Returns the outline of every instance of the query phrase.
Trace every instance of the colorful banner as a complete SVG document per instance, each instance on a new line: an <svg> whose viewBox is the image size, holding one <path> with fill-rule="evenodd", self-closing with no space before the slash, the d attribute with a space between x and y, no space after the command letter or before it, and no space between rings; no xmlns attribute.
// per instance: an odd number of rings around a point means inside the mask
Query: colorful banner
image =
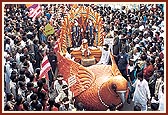
<svg viewBox="0 0 168 115"><path fill-rule="evenodd" d="M53 34L55 31L53 25L52 27L50 23L48 23L45 27L44 33L46 37L47 36Z"/></svg>
<svg viewBox="0 0 168 115"><path fill-rule="evenodd" d="M46 55L45 54L41 64L41 69L39 77L40 79L44 77L48 80L49 80L48 75L48 71L51 70L51 66L49 60L48 61L48 56Z"/></svg>
<svg viewBox="0 0 168 115"><path fill-rule="evenodd" d="M29 12L28 16L32 18L32 21L35 21L37 17L39 17L41 15L42 11L41 10L41 6L38 4L26 4L26 6L29 10Z"/></svg>

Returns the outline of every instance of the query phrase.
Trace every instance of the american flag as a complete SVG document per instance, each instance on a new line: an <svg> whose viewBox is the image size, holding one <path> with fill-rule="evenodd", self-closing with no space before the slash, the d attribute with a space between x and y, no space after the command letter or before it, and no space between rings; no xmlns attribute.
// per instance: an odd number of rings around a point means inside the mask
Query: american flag
<svg viewBox="0 0 168 115"><path fill-rule="evenodd" d="M41 7L40 4L34 4L30 5L27 5L28 10L29 8L29 12L28 16L32 18L32 21L35 21L37 17L39 17L42 13Z"/></svg>
<svg viewBox="0 0 168 115"><path fill-rule="evenodd" d="M45 54L41 64L41 69L39 77L41 79L43 77L44 77L48 80L49 80L48 76L48 72L51 68L50 61L49 63L48 56Z"/></svg>

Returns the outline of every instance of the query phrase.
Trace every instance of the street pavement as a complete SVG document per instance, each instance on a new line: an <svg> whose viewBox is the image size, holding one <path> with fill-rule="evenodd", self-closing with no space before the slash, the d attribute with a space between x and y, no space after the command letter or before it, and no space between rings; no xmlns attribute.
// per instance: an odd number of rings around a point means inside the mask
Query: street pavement
<svg viewBox="0 0 168 115"><path fill-rule="evenodd" d="M126 101L123 105L123 107L118 111L134 111L134 102L132 100L129 105ZM152 111L149 106L147 110L148 111Z"/></svg>

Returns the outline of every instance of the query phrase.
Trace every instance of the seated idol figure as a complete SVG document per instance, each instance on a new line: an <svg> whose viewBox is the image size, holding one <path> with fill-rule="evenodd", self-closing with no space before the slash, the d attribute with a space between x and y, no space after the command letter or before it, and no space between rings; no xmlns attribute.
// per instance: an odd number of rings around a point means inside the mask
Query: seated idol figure
<svg viewBox="0 0 168 115"><path fill-rule="evenodd" d="M82 51L82 56L86 57L90 55L91 53L88 47L88 40L87 39L83 39L82 42L81 46L80 47L81 53Z"/></svg>

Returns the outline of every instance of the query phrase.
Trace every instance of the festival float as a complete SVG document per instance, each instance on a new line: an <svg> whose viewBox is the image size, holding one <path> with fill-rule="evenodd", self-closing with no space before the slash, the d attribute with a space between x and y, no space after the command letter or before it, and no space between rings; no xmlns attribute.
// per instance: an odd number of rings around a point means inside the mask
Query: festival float
<svg viewBox="0 0 168 115"><path fill-rule="evenodd" d="M59 45L59 52L57 52L58 64L58 74L62 74L64 76L64 80L68 83L70 90L74 93L75 99L75 103L82 102L86 110L91 111L106 111L109 107L112 104L116 106L122 106L127 97L128 91L127 82L120 72L116 64L112 55L110 55L111 59L111 65L105 65L101 64L101 65L95 64L100 60L101 52L100 48L103 44L105 35L104 37L103 21L99 13L95 12L91 7L87 7L75 5L73 5L71 10L70 10L68 15L65 16L62 25L60 35L58 40L59 42L58 47ZM77 45L73 45L73 40L78 38L78 36L73 35L72 29L76 20L78 23L78 27L83 31L80 31L82 37L82 41L85 37L86 33L82 34L87 31L87 25L88 20L92 21L92 25L96 31L92 32L93 37L91 37L87 40L94 38L92 44L86 43L88 44L87 48L91 52L88 54L87 50L83 52L81 51L81 47ZM71 47L71 53L75 58L75 60L72 60L65 57L66 52L68 47Z"/></svg>

